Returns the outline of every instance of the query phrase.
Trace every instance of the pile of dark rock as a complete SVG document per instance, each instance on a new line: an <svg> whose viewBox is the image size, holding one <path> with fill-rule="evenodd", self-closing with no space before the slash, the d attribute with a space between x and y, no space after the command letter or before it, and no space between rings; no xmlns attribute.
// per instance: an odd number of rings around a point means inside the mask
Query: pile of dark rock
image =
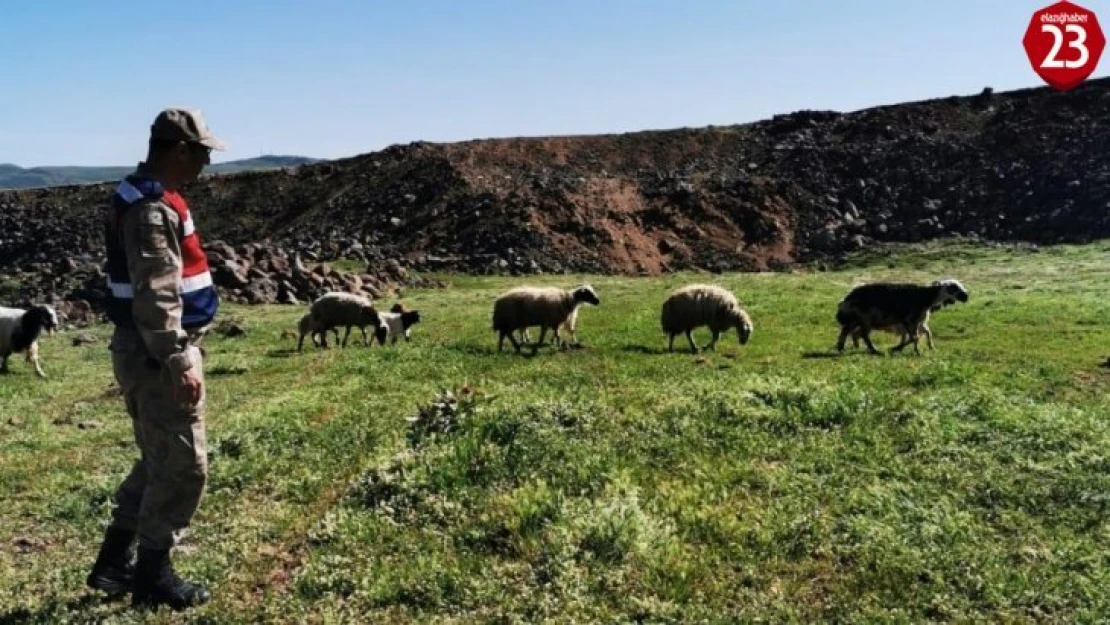
<svg viewBox="0 0 1110 625"><path fill-rule="evenodd" d="M221 240L205 244L213 280L222 300L242 304L273 304L306 305L327 291L344 291L369 297L375 301L400 295L406 287L427 288L441 287L444 283L412 273L396 259L363 259L350 257L331 263L318 261L315 252L293 252L269 241L233 246ZM49 303L55 306L66 324L80 327L102 318L103 304L108 294L103 262L87 255L80 258L66 257L52 263L38 262L10 274L0 286L4 304L11 306L28 306L34 303Z"/></svg>

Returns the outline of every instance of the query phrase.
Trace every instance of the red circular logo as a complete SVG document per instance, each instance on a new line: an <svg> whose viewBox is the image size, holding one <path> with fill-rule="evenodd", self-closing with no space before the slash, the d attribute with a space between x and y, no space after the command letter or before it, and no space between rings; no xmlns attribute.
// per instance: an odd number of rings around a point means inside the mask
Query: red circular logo
<svg viewBox="0 0 1110 625"><path fill-rule="evenodd" d="M1094 72L1105 46L1105 38L1093 11L1064 0L1038 10L1033 14L1023 39L1023 45L1034 71L1048 84L1057 90L1069 90L1080 84Z"/></svg>

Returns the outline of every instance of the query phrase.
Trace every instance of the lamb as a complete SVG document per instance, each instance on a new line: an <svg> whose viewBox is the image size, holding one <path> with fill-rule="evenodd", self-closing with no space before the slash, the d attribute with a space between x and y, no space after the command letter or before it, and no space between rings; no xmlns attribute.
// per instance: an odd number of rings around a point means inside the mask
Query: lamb
<svg viewBox="0 0 1110 625"><path fill-rule="evenodd" d="M948 279L938 281L926 286L908 283L879 282L854 287L838 306L837 319L842 328L837 343L837 351L843 351L846 338L857 330L872 354L879 354L870 339L870 332L875 329L890 328L903 331L903 339L891 351L899 351L912 342L916 353L920 353L918 340L920 333L925 332L931 346L931 333L926 326L930 312L957 302L967 302L969 298L966 288L958 280Z"/></svg>
<svg viewBox="0 0 1110 625"><path fill-rule="evenodd" d="M741 306L736 296L721 286L707 284L692 284L673 290L663 303L660 321L662 329L668 336L668 351L674 352L674 341L677 334L684 333L694 354L698 349L692 337L692 330L702 326L708 326L712 333L712 339L704 349L714 349L721 334L731 328L736 328L739 344L744 345L749 342L754 328L751 318Z"/></svg>
<svg viewBox="0 0 1110 625"><path fill-rule="evenodd" d="M925 335L929 349L934 349L934 345L931 331L927 323L932 313L940 310L944 307L952 304L955 301L950 300L938 305L932 306L919 327L919 332ZM896 334L901 340L905 340L909 334L902 325L899 323L888 326L881 326L873 327L872 329ZM850 333L853 343L853 348L859 348L859 340L862 335L862 328L858 327Z"/></svg>
<svg viewBox="0 0 1110 625"><path fill-rule="evenodd" d="M299 331L297 352L303 351L303 340L306 335L310 335L314 346L319 347L322 341L320 339L323 333L312 321L311 314L307 312L300 320L298 324L298 330ZM337 343L339 341L338 328L334 327L332 329Z"/></svg>
<svg viewBox="0 0 1110 625"><path fill-rule="evenodd" d="M558 334L559 328L582 303L600 306L600 300L594 288L589 283L570 288L523 286L509 290L498 297L494 304L492 319L492 329L499 333L498 351L502 350L504 341L507 337L517 352L521 352L521 345L514 336L514 332L526 329L531 326L541 326L540 340L532 344L533 354L544 342L549 328L555 332L556 340L561 341Z"/></svg>
<svg viewBox="0 0 1110 625"><path fill-rule="evenodd" d="M26 361L33 366L36 375L41 378L47 378L41 367L38 357L38 339L44 330L49 336L55 333L59 325L58 317L53 307L46 305L37 305L28 309L0 307L0 373L8 373L8 357L14 353L25 353Z"/></svg>
<svg viewBox="0 0 1110 625"><path fill-rule="evenodd" d="M570 344L575 345L580 345L576 333L576 327L578 312L581 306L576 306L560 327L565 330L570 334L571 338ZM525 342L531 342L531 336L528 328L524 328L520 334L521 340ZM557 344L561 341L558 333L554 333L552 339L552 344ZM567 343L563 342L564 346Z"/></svg>
<svg viewBox="0 0 1110 625"><path fill-rule="evenodd" d="M322 346L327 348L327 332L335 329L338 342L337 327L345 327L346 331L342 343L342 348L346 346L352 327L358 327L362 333L364 346L369 346L366 331L367 326L374 327L374 335L380 344L384 344L388 330L382 321L380 316L368 298L344 292L328 292L313 302L310 308L309 327L322 336Z"/></svg>
<svg viewBox="0 0 1110 625"><path fill-rule="evenodd" d="M411 335L410 328L421 320L419 311L406 309L402 304L396 303L387 313L380 313L383 323L388 327L388 332L387 336L391 339L391 344L395 344L400 336L404 336L406 342L411 341Z"/></svg>

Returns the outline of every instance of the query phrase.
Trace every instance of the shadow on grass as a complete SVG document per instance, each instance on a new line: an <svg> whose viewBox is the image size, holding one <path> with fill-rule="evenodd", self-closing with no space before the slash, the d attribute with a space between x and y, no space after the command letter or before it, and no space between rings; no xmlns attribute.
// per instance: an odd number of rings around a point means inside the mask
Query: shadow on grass
<svg viewBox="0 0 1110 625"><path fill-rule="evenodd" d="M807 351L802 354L802 359L827 359L831 358L833 359L846 357L850 355L849 353L834 351Z"/></svg>
<svg viewBox="0 0 1110 625"><path fill-rule="evenodd" d="M248 372L248 368L241 366L216 366L204 372L209 376L223 376L242 375Z"/></svg>
<svg viewBox="0 0 1110 625"><path fill-rule="evenodd" d="M558 354L561 350L552 345L541 345L535 350L531 344L522 344L519 353L507 342L499 353L496 343L490 345L475 343L453 343L443 345L448 349L463 354L474 356L492 356L532 358L545 353ZM569 347L566 351L573 351L586 349L583 345Z"/></svg>
<svg viewBox="0 0 1110 625"><path fill-rule="evenodd" d="M700 346L696 352L690 350L688 345L681 346L676 345L673 351L669 350L666 346L649 346L634 344L626 344L620 348L623 352L647 355L664 355L685 356L689 357L694 356L717 356L728 359L736 359L741 357L742 351L736 351L731 348L717 349L710 349ZM724 347L719 343L718 348Z"/></svg>
<svg viewBox="0 0 1110 625"><path fill-rule="evenodd" d="M665 346L649 346L638 344L627 344L620 347L621 351L629 353L634 353L648 355L666 355L670 353ZM672 353L677 354L695 355L687 349L682 351L677 349Z"/></svg>

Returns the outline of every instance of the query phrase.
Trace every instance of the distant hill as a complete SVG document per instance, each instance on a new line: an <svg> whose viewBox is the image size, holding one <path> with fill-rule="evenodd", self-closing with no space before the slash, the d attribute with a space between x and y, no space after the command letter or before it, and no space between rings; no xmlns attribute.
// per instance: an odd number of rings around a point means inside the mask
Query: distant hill
<svg viewBox="0 0 1110 625"><path fill-rule="evenodd" d="M132 166L48 166L29 168L24 168L11 164L0 164L0 189L13 189L36 188L95 183L115 180L127 174L132 170ZM319 162L321 160L299 156L267 155L255 158L245 159L211 165L204 171L208 174L225 174L249 171L259 171Z"/></svg>

